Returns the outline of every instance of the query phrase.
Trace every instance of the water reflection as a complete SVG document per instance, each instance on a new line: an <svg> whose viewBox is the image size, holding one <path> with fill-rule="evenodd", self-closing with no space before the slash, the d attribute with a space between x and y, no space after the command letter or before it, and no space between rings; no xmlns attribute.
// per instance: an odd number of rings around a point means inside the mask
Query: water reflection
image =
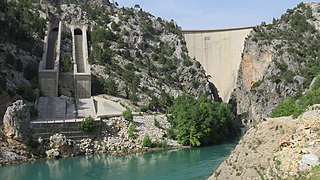
<svg viewBox="0 0 320 180"><path fill-rule="evenodd" d="M146 153L120 157L107 155L99 155L78 157L55 160L38 161L19 165L0 168L0 180L13 179L17 180L22 179L30 179L34 180L41 179L81 179L85 180L98 179L204 179L209 176L213 172L229 153L234 146L234 143L210 147L193 149L172 150Z"/></svg>

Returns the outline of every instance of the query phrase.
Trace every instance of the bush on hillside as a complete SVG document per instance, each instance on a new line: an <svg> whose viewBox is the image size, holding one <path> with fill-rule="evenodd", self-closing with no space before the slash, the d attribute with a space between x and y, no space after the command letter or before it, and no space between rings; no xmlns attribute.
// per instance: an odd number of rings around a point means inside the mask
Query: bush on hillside
<svg viewBox="0 0 320 180"><path fill-rule="evenodd" d="M83 132L88 133L92 133L95 129L96 127L94 122L94 118L93 118L90 116L86 118L81 122L80 127Z"/></svg>
<svg viewBox="0 0 320 180"><path fill-rule="evenodd" d="M127 110L123 111L122 115L124 119L129 120L127 121L132 121L133 119L133 115L131 110L129 109L125 109Z"/></svg>
<svg viewBox="0 0 320 180"><path fill-rule="evenodd" d="M135 123L131 123L128 129L128 132L129 138L134 139L135 137L135 132L137 132L136 125Z"/></svg>
<svg viewBox="0 0 320 180"><path fill-rule="evenodd" d="M314 83L313 85L308 92L304 95L296 98L290 97L286 98L285 100L275 107L271 114L271 117L292 116L291 115L295 118L302 114L304 112L305 112L308 107L314 104L320 104L320 90L319 86L320 82L320 78L317 78Z"/></svg>

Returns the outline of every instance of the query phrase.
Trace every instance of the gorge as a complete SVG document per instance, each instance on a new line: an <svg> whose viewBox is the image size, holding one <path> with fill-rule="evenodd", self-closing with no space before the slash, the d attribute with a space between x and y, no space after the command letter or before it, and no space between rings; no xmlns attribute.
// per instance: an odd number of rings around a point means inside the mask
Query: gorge
<svg viewBox="0 0 320 180"><path fill-rule="evenodd" d="M68 176L123 178L133 176L140 179L153 177L179 179L199 179L208 178L215 179L278 178L288 179L313 177L319 166L319 112L320 96L319 63L320 33L320 3L300 3L269 24L263 23L257 26L210 30L182 30L173 20L167 21L143 11L138 5L133 8L120 8L113 2L96 0L88 1L42 1L38 4L22 0L18 2L0 2L0 25L4 35L0 37L0 90L2 125L0 136L0 165L6 165L44 158L56 158L80 155L89 155L69 159L38 161L27 164L0 168L0 179L10 179L10 171L22 169L19 176L39 179L53 176L70 177ZM234 148L234 143L219 144L238 137L240 124L249 129L229 156L230 150ZM81 169L89 169L78 174L70 174L74 164ZM181 146L200 146L218 144L211 147L185 149ZM140 155L135 153L169 148L174 150L151 152ZM38 172L35 176L32 170L43 166L47 173ZM117 158L111 155L131 155ZM60 162L63 169L57 167ZM24 171L31 172L25 176ZM180 167L175 169L172 165Z"/></svg>

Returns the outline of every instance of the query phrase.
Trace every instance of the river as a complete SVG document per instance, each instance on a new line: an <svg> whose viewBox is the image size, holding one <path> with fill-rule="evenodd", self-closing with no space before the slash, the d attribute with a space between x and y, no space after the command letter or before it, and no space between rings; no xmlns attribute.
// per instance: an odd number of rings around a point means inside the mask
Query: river
<svg viewBox="0 0 320 180"><path fill-rule="evenodd" d="M109 179L116 180L169 180L206 179L213 173L236 145L236 141L214 146L188 149L160 151L126 156L97 155L89 156L81 156L70 158L64 158L56 160L40 160L22 164L3 167L0 168L0 179L3 180L62 180L105 180Z"/></svg>

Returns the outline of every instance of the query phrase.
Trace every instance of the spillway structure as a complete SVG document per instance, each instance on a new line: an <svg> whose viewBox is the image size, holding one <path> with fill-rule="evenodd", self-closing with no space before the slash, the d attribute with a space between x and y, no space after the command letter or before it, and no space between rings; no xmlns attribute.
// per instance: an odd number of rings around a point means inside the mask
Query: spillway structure
<svg viewBox="0 0 320 180"><path fill-rule="evenodd" d="M39 64L39 68L38 72L39 82L42 93L46 96L50 97L54 97L58 96L58 87L59 81L58 83L59 72L60 50L61 38L62 24L61 22L57 25L50 23L48 25L48 30L47 35L44 39L44 45L42 59Z"/></svg>
<svg viewBox="0 0 320 180"><path fill-rule="evenodd" d="M73 70L75 85L75 97L78 98L87 98L91 97L91 78L90 65L88 61L88 53L87 36L87 32L88 26L87 25L75 26L77 25L73 25L71 26L73 45L73 57L75 61L74 66L74 72Z"/></svg>
<svg viewBox="0 0 320 180"><path fill-rule="evenodd" d="M57 26L53 23L49 22L47 35L44 39L44 47L42 59L39 64L39 68L38 75L41 91L44 96L51 97L58 97L59 93L59 86L68 87L72 92L72 96L77 99L86 98L91 98L91 76L90 65L88 61L88 54L87 35L88 25L71 25L65 26L61 21ZM61 46L61 33L64 31L71 31L72 37L72 62L73 68L72 72L60 72Z"/></svg>

